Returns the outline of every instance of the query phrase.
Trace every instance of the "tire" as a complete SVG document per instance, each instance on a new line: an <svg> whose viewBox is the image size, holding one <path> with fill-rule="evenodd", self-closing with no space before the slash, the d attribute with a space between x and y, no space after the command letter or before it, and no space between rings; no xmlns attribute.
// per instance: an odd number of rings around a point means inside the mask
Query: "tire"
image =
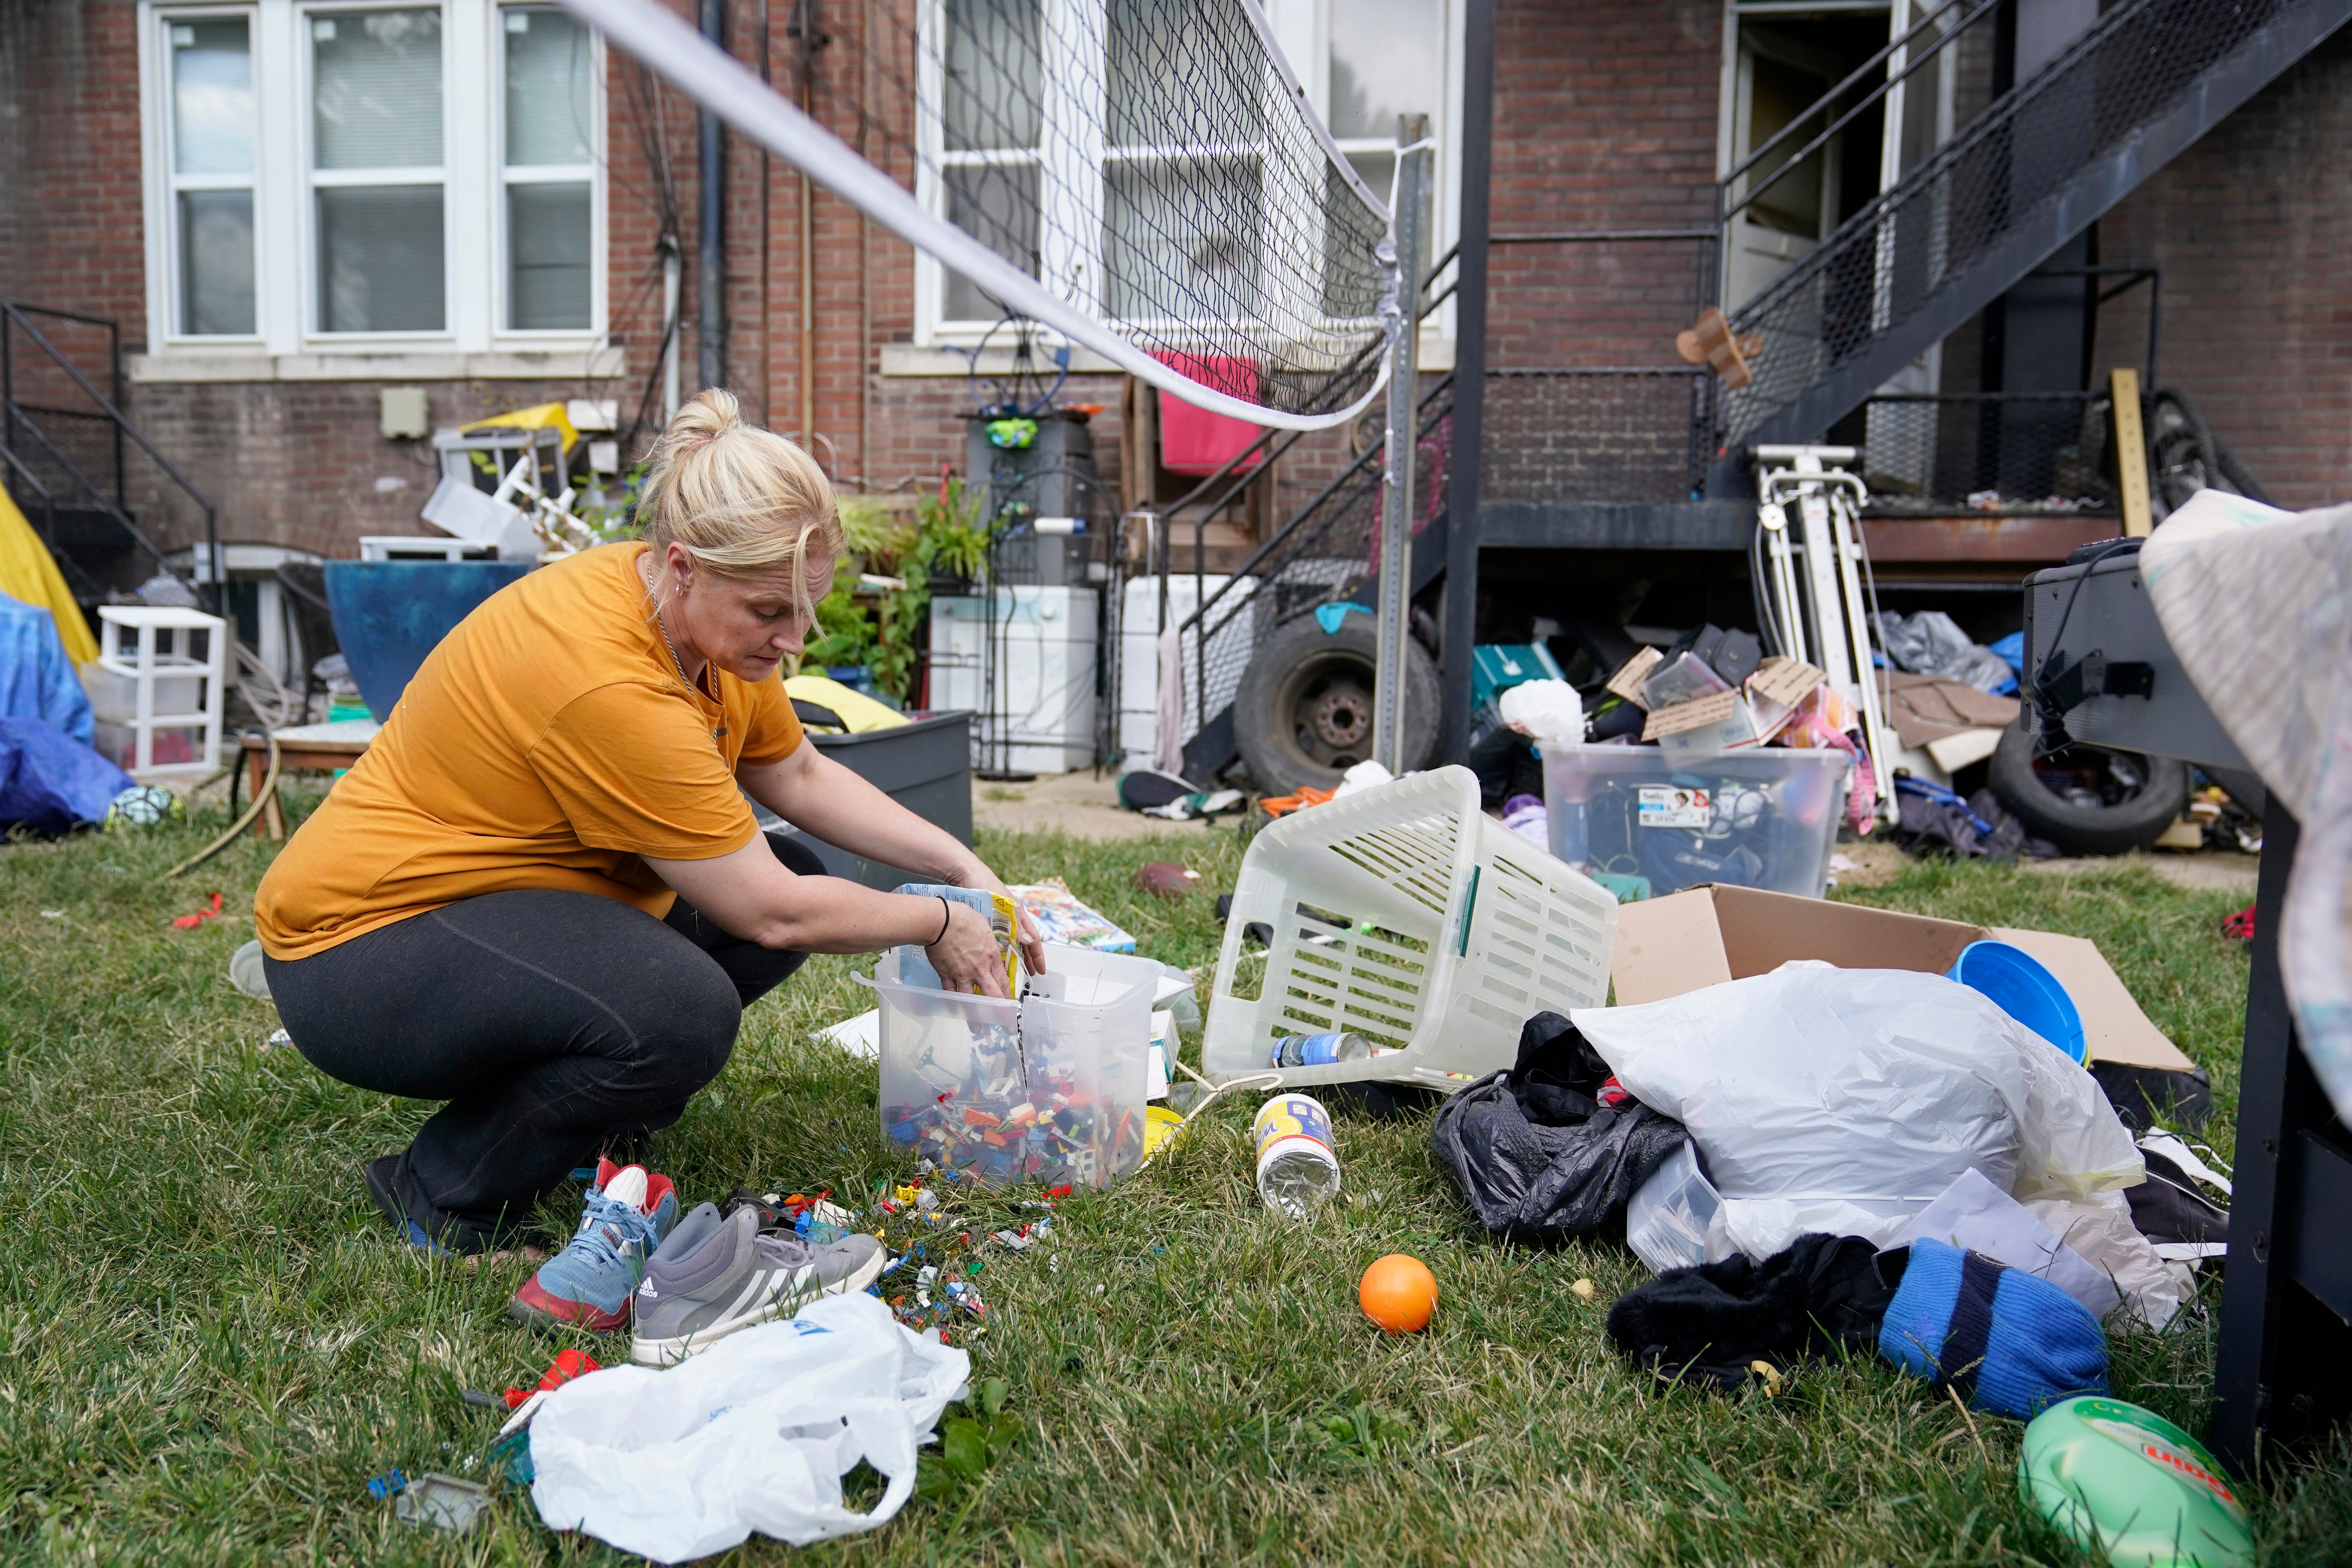
<svg viewBox="0 0 2352 1568"><path fill-rule="evenodd" d="M1279 626L1255 650L1237 689L1234 705L1234 739L1254 780L1263 794L1287 795L1303 786L1336 788L1347 768L1370 757L1377 634L1372 616L1349 612L1336 634L1327 634L1313 615L1302 615ZM1426 766L1437 745L1442 689L1436 664L1417 641L1406 639L1403 758L1407 770Z"/></svg>
<svg viewBox="0 0 2352 1568"><path fill-rule="evenodd" d="M1990 762L1988 784L1996 799L2032 833L2068 854L2099 856L2122 854L2151 845L2181 814L2189 800L2189 770L2184 763L2084 744L2069 745L2051 753L2037 771L2032 733L2023 717L2004 733ZM2097 805L2068 797L2047 775L2064 772L2069 762L2079 764L2076 773L2092 774L2105 803Z"/></svg>

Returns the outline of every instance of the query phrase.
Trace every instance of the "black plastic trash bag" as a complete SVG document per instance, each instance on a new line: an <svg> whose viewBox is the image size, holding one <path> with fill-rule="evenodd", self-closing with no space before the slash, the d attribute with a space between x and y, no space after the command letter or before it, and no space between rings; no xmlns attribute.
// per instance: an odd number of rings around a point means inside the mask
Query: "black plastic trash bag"
<svg viewBox="0 0 2352 1568"><path fill-rule="evenodd" d="M1632 1193L1688 1140L1682 1123L1629 1100L1612 1108L1597 1101L1611 1070L1565 1017L1543 1012L1524 1024L1516 1067L1476 1080L1441 1107L1433 1128L1433 1149L1454 1174L1482 1224L1498 1237L1518 1241L1551 1241L1622 1226Z"/></svg>

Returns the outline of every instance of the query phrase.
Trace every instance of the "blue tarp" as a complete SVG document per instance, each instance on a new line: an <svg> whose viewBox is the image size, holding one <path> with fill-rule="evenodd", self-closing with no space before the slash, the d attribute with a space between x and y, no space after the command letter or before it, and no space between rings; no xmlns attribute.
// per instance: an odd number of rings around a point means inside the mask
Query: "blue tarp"
<svg viewBox="0 0 2352 1568"><path fill-rule="evenodd" d="M93 713L48 610L0 593L0 717L37 718L86 746L92 738Z"/></svg>
<svg viewBox="0 0 2352 1568"><path fill-rule="evenodd" d="M137 782L98 753L37 717L0 717L0 834L19 827L42 835L61 835L79 823L100 823L115 796Z"/></svg>

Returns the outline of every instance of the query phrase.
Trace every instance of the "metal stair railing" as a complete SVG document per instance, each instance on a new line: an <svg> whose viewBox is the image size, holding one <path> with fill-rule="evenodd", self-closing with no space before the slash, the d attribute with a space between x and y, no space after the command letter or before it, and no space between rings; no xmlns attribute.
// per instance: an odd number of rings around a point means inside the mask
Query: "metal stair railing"
<svg viewBox="0 0 2352 1568"><path fill-rule="evenodd" d="M154 560L160 571L176 576L163 549L148 536L127 509L124 494L124 439L133 442L203 513L213 613L226 615L215 505L121 411L119 329L111 321L16 301L0 301L0 451L13 447L18 430L30 437L56 476L61 476L125 531L134 545ZM95 414L25 403L17 397L15 334L18 331L95 406ZM29 319L35 315L100 328L109 332L112 396L104 392ZM103 420L110 428L114 483L111 491L74 459L40 421L43 417ZM8 465L15 475L36 484L53 516L57 506L53 491L36 479L22 455L8 449Z"/></svg>
<svg viewBox="0 0 2352 1568"><path fill-rule="evenodd" d="M1183 696L1196 732L1208 732L1230 707L1242 675L1262 637L1272 627L1377 574L1384 446L1376 443L1356 457L1260 545L1175 628L1192 668ZM1415 489L1421 492L1416 537L1444 522L1454 378L1448 374L1425 389L1418 404L1420 444L1425 448ZM1416 592L1443 568L1442 555L1416 549L1412 588Z"/></svg>
<svg viewBox="0 0 2352 1568"><path fill-rule="evenodd" d="M37 510L44 521L38 531L77 599L95 598L99 592L94 583L71 557L58 550L56 538L56 515L58 509L53 492L28 464L5 444L0 444L0 457L13 476L7 486L13 494L18 482L28 488L38 501L37 508L24 507L19 500L20 510L29 516Z"/></svg>
<svg viewBox="0 0 2352 1568"><path fill-rule="evenodd" d="M1733 315L1734 331L1764 338L1750 385L1727 395L1727 437L1738 445L1810 441L1874 393L1926 348L1948 336L2352 16L2352 0L2121 0L2030 79L2002 95L1895 186L1879 195Z"/></svg>

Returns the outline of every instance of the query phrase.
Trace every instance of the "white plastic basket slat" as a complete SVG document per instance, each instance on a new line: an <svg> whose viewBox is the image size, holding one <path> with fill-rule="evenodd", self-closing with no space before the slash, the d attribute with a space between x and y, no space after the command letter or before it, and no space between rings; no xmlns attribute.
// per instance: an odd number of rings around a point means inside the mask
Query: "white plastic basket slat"
<svg viewBox="0 0 2352 1568"><path fill-rule="evenodd" d="M1256 835L1244 858L1212 992L1203 1042L1207 1075L1216 1079L1267 1071L1273 1044L1286 1035L1346 1031L1362 1036L1381 1052L1364 1061L1282 1070L1284 1088L1375 1079L1458 1088L1467 1079L1512 1065L1521 1026L1529 1015L1603 1003L1617 908L1609 892L1482 813L1475 774L1457 765L1414 775L1286 816ZM1244 981L1262 962L1243 939L1247 924L1263 921L1276 933L1255 986Z"/></svg>

